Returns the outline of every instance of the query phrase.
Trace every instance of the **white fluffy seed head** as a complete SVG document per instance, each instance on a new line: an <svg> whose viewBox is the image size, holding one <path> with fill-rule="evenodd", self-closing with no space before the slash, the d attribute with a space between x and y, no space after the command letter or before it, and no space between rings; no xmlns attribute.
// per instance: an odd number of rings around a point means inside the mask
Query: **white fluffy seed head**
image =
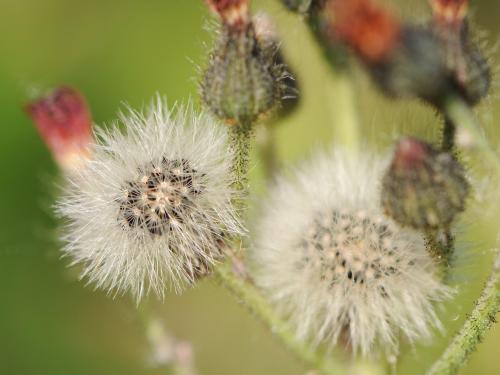
<svg viewBox="0 0 500 375"><path fill-rule="evenodd" d="M97 132L98 143L91 148L92 156L85 167L67 176L67 186L56 208L67 223L63 239L66 244L64 251L75 263L84 265L83 276L100 288L119 293L130 291L137 301L151 290L163 298L165 288L171 287L177 291L208 273L212 265L223 256L224 246L230 237L241 233L241 228L230 202L232 197L230 167L231 155L227 147L224 129L205 113L195 114L190 106L170 112L162 100L158 99L145 114L133 111L120 115L120 119L126 130L122 133L117 126Z"/></svg>
<svg viewBox="0 0 500 375"><path fill-rule="evenodd" d="M433 302L442 300L452 295L451 290L439 282L434 265L426 251L422 235L403 229L382 214L379 203L379 184L386 162L371 153L355 158L339 151L328 155L322 155L298 170L295 179L280 179L271 193L257 229L257 238L252 257L256 280L284 315L289 317L300 338L331 346L340 342L356 353L371 355L380 351L393 352L397 350L399 334L403 334L409 341L431 337L432 327L441 327L433 307Z"/></svg>

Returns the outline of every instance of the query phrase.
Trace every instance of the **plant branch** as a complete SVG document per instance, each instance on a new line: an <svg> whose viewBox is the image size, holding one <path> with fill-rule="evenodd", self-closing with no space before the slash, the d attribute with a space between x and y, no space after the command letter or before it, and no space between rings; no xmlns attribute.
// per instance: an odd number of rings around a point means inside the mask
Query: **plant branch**
<svg viewBox="0 0 500 375"><path fill-rule="evenodd" d="M338 139L338 143L344 146L351 151L358 152L360 145L360 129L354 89L346 52L344 48L327 36L324 23L322 20L322 6L317 7L312 10L308 21L309 29L322 49L325 56L325 60L328 62L333 73L334 83L328 93L330 97L330 102L334 105L328 106L332 109L333 121Z"/></svg>
<svg viewBox="0 0 500 375"><path fill-rule="evenodd" d="M496 315L500 308L500 252L497 252L493 269L480 297L476 302L475 307L461 329L457 334L440 358L436 361L427 374L430 375L441 375L454 374L465 364L469 357L475 350L478 344L481 342L484 335L492 326L495 321Z"/></svg>
<svg viewBox="0 0 500 375"><path fill-rule="evenodd" d="M480 126L472 109L460 98L454 95L450 95L445 101L443 105L443 111L446 117L456 126L458 131L461 130L465 133L466 141L458 142L463 144L464 142L478 148L484 156L487 161L495 168L497 172L500 172L500 160L498 155L485 138L481 131Z"/></svg>
<svg viewBox="0 0 500 375"><path fill-rule="evenodd" d="M453 152L454 150L455 143L456 129L455 125L448 116L445 115L444 120L442 139L442 143L441 147L443 151L449 152Z"/></svg>
<svg viewBox="0 0 500 375"><path fill-rule="evenodd" d="M298 339L295 334L282 319L278 316L270 305L261 295L255 287L238 276L232 269L230 264L222 264L215 268L215 274L219 281L255 316L268 327L270 331L281 340L286 347L305 363L320 371L325 375L336 375L347 374L348 372L342 364L335 362L329 358L315 350L316 349Z"/></svg>
<svg viewBox="0 0 500 375"><path fill-rule="evenodd" d="M334 76L334 80L329 93L330 105L333 121L335 128L335 134L338 139L338 143L346 148L347 150L355 152L359 151L360 144L360 135L358 115L356 104L355 95L350 74L345 70Z"/></svg>

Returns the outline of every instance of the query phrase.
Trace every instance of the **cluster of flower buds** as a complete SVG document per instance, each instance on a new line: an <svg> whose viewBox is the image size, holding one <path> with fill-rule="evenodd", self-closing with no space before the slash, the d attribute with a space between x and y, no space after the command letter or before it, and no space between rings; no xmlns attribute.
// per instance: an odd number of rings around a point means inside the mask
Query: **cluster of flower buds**
<svg viewBox="0 0 500 375"><path fill-rule="evenodd" d="M387 95L398 97L417 96L432 103L438 104L440 100L450 88L449 72L446 65L439 39L430 29L418 26L402 24L391 12L375 3L374 0L330 0L325 7L326 16L329 25L328 32L331 38L335 38L343 42L351 48L365 64L374 80Z"/></svg>
<svg viewBox="0 0 500 375"><path fill-rule="evenodd" d="M48 147L57 163L65 170L70 170L78 167L88 154L88 145L93 139L91 127L91 115L85 100L83 96L76 90L68 87L59 87L49 92L45 95L30 103L25 107L27 113L34 121L41 136Z"/></svg>
<svg viewBox="0 0 500 375"><path fill-rule="evenodd" d="M464 210L469 187L462 165L449 153L436 150L428 144L417 139L411 138L403 138L397 145L392 162L383 179L382 196L382 204L386 213L400 224L424 231L447 228L458 214Z"/></svg>
<svg viewBox="0 0 500 375"><path fill-rule="evenodd" d="M255 23L252 19L249 10L249 0L207 0L208 5L220 18L222 25L219 37L211 56L201 84L202 98L209 109L221 119L230 124L250 124L277 107L290 89L286 86L291 82L281 55L277 54L277 43L274 37L256 27Z"/></svg>
<svg viewBox="0 0 500 375"><path fill-rule="evenodd" d="M435 105L440 106L444 97L451 91L458 92L469 104L473 105L480 101L488 92L491 82L491 76L487 59L483 56L478 47L470 38L467 19L468 0L429 0L433 11L433 19L428 26L418 26L401 23L392 13L372 0L327 0L324 6L328 27L327 33L330 38L342 41L352 49L366 65L374 80L387 95L398 97L417 96Z"/></svg>
<svg viewBox="0 0 500 375"><path fill-rule="evenodd" d="M474 105L487 95L491 82L491 76L488 62L478 47L471 39L467 20L468 0L429 0L433 11L433 18L430 26L441 42L441 45L445 55L445 61L448 68L453 74L458 90L466 101L471 105Z"/></svg>

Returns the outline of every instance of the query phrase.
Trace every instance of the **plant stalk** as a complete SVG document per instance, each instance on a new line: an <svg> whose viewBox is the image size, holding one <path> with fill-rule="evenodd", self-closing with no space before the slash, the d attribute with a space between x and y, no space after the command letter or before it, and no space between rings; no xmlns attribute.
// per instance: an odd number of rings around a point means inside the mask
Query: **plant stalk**
<svg viewBox="0 0 500 375"><path fill-rule="evenodd" d="M248 195L249 184L248 181L248 174L250 158L251 143L253 130L251 124L246 123L232 125L228 128L230 145L233 152L232 171L234 180L233 183L233 188L235 192L233 203L236 209L243 212L246 207L245 202Z"/></svg>
<svg viewBox="0 0 500 375"><path fill-rule="evenodd" d="M331 109L332 118L335 129L335 134L337 138L337 143L345 147L349 151L355 153L359 151L360 145L360 134L358 114L356 106L355 94L350 75L347 71L343 71L334 76L333 84L329 90L329 106Z"/></svg>
<svg viewBox="0 0 500 375"><path fill-rule="evenodd" d="M443 111L446 117L457 127L457 131L461 131L465 133L464 137L468 138L458 143L466 143L478 148L488 162L495 168L497 173L500 173L500 160L496 152L488 142L482 133L480 126L472 109L460 98L454 95L450 95L443 103Z"/></svg>
<svg viewBox="0 0 500 375"><path fill-rule="evenodd" d="M441 149L446 152L450 152L453 153L454 151L455 145L456 127L452 120L447 116L445 116L444 121Z"/></svg>
<svg viewBox="0 0 500 375"><path fill-rule="evenodd" d="M493 269L480 297L476 302L473 310L460 330L442 355L433 365L426 375L444 375L455 374L467 361L469 357L475 350L477 346L482 340L485 334L494 324L500 308L500 252L497 252Z"/></svg>

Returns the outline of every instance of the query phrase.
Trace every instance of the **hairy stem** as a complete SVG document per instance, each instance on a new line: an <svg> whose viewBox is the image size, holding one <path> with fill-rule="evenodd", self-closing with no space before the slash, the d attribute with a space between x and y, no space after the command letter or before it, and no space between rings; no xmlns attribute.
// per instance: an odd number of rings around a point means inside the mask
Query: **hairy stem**
<svg viewBox="0 0 500 375"><path fill-rule="evenodd" d="M232 171L234 180L233 185L236 194L233 202L236 208L242 212L245 208L245 201L248 194L248 173L249 167L252 132L252 128L250 124L237 124L229 127L229 132L230 146L233 152Z"/></svg>
<svg viewBox="0 0 500 375"><path fill-rule="evenodd" d="M454 239L450 229L448 227L442 231L431 231L426 233L426 237L427 247L430 254L437 263L441 265L445 269L447 269L451 263L451 258L453 254L454 246Z"/></svg>
<svg viewBox="0 0 500 375"><path fill-rule="evenodd" d="M430 375L440 375L455 374L466 362L477 346L482 340L484 335L492 326L495 321L496 315L500 308L500 253L497 253L493 269L480 297L475 303L475 307L469 316L461 329L454 338L441 357L436 361L427 374Z"/></svg>
<svg viewBox="0 0 500 375"><path fill-rule="evenodd" d="M455 141L456 129L455 125L451 119L447 116L445 116L444 121L442 139L442 143L441 147L443 151L448 152L452 152L454 151Z"/></svg>
<svg viewBox="0 0 500 375"><path fill-rule="evenodd" d="M427 232L425 235L427 250L438 266L439 275L441 279L445 283L449 281L450 274L450 270L452 266L453 256L455 248L455 239L449 227L439 231Z"/></svg>
<svg viewBox="0 0 500 375"><path fill-rule="evenodd" d="M253 285L243 279L233 272L230 264L224 264L215 268L215 274L219 280L253 315L267 326L271 332L281 340L286 347L305 363L315 368L325 375L339 375L348 373L345 367L339 363L334 362L329 358L323 355L307 344L297 339L295 334L281 318L277 315L273 309Z"/></svg>

